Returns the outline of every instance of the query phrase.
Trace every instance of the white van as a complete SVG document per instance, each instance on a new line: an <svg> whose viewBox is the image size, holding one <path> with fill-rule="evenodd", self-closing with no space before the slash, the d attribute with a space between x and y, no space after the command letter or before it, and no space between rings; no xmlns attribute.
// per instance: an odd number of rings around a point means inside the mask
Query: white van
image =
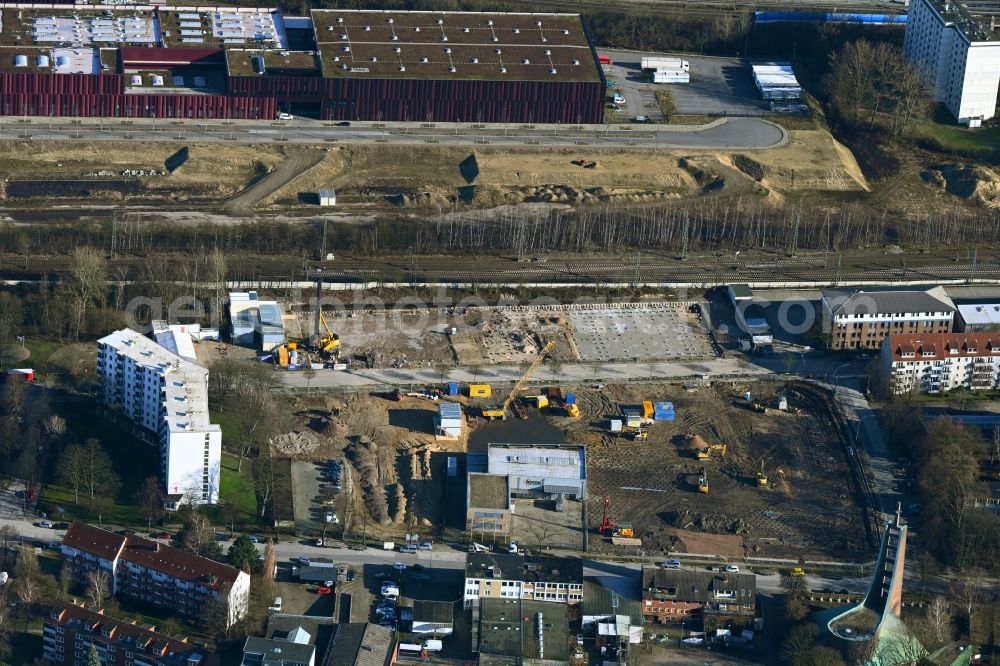
<svg viewBox="0 0 1000 666"><path fill-rule="evenodd" d="M443 644L441 640L433 639L428 639L423 642L422 647L423 650L429 652L437 652L443 650Z"/></svg>
<svg viewBox="0 0 1000 666"><path fill-rule="evenodd" d="M276 596L269 610L276 613L282 613L282 597Z"/></svg>

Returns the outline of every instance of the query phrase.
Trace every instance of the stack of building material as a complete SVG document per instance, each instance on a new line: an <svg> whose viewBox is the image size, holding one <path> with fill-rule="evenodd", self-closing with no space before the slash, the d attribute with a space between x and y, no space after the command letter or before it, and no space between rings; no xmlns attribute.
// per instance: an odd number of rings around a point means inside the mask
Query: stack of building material
<svg viewBox="0 0 1000 666"><path fill-rule="evenodd" d="M768 63L753 65L753 77L755 84L764 100L799 100L802 96L802 90L789 63Z"/></svg>
<svg viewBox="0 0 1000 666"><path fill-rule="evenodd" d="M653 70L653 83L686 83L690 81L689 70L689 62L680 58L670 57L643 57L641 61L641 68L644 70Z"/></svg>
<svg viewBox="0 0 1000 666"><path fill-rule="evenodd" d="M439 405L439 410L436 420L435 436L442 438L457 438L461 437L463 428L461 407L458 403L448 402L444 402Z"/></svg>

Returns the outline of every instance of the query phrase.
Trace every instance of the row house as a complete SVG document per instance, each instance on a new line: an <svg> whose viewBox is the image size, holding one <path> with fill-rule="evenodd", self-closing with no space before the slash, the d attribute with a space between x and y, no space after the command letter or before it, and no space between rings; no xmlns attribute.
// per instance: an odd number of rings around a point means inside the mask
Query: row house
<svg viewBox="0 0 1000 666"><path fill-rule="evenodd" d="M644 567L641 571L643 616L662 623L678 621L697 616L704 618L708 615L715 615L747 619L752 619L756 612L756 577L752 574L737 574L652 567Z"/></svg>
<svg viewBox="0 0 1000 666"><path fill-rule="evenodd" d="M994 333L971 334L895 335L885 340L881 350L880 365L882 377L887 381L891 391L897 394L916 392L934 394L943 393L962 388L972 391L992 390L1000 386L1000 334Z"/></svg>

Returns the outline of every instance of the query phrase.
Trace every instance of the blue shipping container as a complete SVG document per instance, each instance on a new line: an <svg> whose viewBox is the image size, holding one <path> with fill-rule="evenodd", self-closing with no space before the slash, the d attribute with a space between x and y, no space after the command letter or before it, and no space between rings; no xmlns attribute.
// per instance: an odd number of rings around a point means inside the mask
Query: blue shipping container
<svg viewBox="0 0 1000 666"><path fill-rule="evenodd" d="M576 398L575 393L570 392L566 394L565 399L565 404L569 405L576 404Z"/></svg>
<svg viewBox="0 0 1000 666"><path fill-rule="evenodd" d="M448 396L457 396L459 393L459 387L458 383L452 382L448 384Z"/></svg>

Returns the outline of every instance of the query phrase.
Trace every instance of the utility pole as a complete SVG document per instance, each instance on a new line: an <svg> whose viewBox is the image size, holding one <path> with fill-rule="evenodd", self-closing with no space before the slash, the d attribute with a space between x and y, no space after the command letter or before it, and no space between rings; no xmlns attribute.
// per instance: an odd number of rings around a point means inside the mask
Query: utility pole
<svg viewBox="0 0 1000 666"><path fill-rule="evenodd" d="M931 230L932 216L930 212L928 212L925 227L923 250L924 254L929 253L930 249L930 240Z"/></svg>
<svg viewBox="0 0 1000 666"><path fill-rule="evenodd" d="M842 255L838 254L837 259L837 269L835 282L835 286L839 286L839 284L841 277Z"/></svg>
<svg viewBox="0 0 1000 666"><path fill-rule="evenodd" d="M635 273L633 287L638 287L639 283L640 272L641 250L636 252Z"/></svg>
<svg viewBox="0 0 1000 666"><path fill-rule="evenodd" d="M326 259L327 253L327 249L328 227L327 220L324 219L323 223L322 236L321 252L319 258L321 261Z"/></svg>
<svg viewBox="0 0 1000 666"><path fill-rule="evenodd" d="M117 221L117 209L113 213L112 225L111 240L111 245L110 254L111 260L115 258L116 241Z"/></svg>
<svg viewBox="0 0 1000 666"><path fill-rule="evenodd" d="M973 248L973 255L970 276L970 283L975 281L975 275L977 267L977 258L978 248Z"/></svg>

